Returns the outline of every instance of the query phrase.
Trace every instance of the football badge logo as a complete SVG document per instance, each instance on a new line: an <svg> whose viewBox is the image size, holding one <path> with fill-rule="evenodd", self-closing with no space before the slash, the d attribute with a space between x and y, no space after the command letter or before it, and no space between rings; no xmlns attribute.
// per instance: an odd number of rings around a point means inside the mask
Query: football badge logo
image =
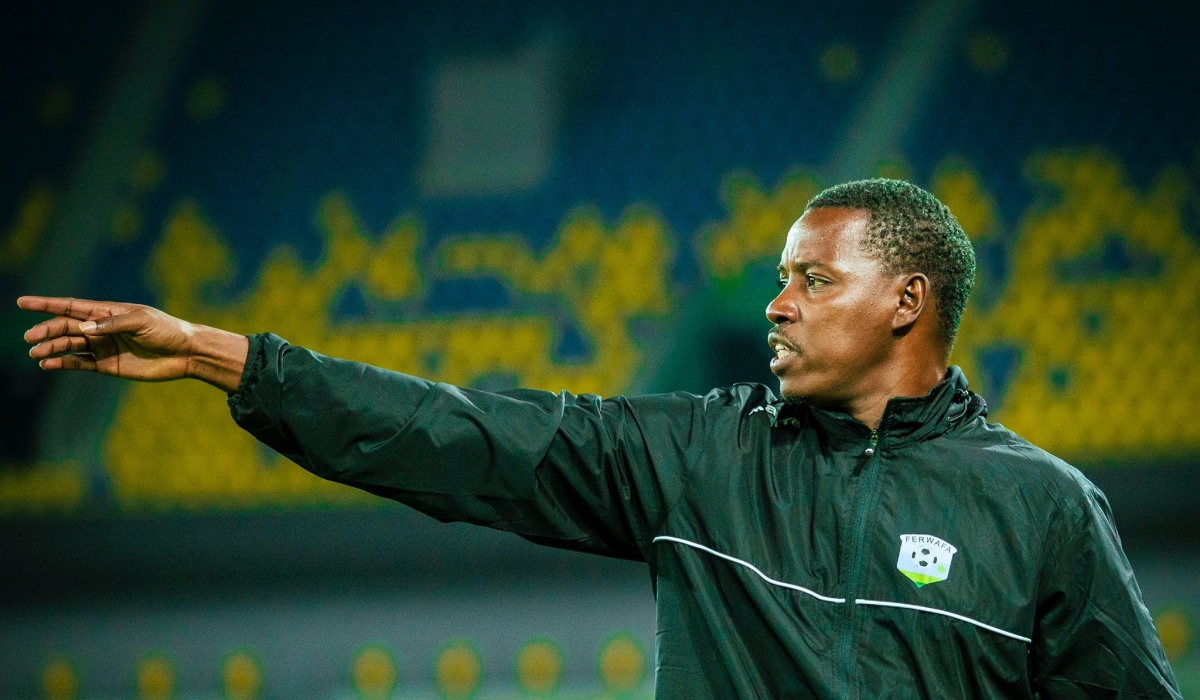
<svg viewBox="0 0 1200 700"><path fill-rule="evenodd" d="M897 565L897 569L907 577L919 588L927 584L943 581L949 576L953 557L957 549L940 538L929 535L906 534L900 536L901 544Z"/></svg>

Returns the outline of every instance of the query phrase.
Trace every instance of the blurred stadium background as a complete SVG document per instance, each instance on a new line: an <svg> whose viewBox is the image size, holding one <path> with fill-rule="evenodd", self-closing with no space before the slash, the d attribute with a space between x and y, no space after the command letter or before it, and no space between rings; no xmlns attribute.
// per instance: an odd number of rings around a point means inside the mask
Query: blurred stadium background
<svg viewBox="0 0 1200 700"><path fill-rule="evenodd" d="M1200 694L1200 658L1194 641L1200 588L1200 140L1197 26L1183 10L956 0L833 3L481 2L336 3L166 0L137 3L29 3L5 9L1 103L7 143L0 184L0 508L0 697L17 698L644 698L652 694L654 608L645 567L538 548L509 535L445 524L310 476L237 430L219 393L196 383L136 386L90 376L40 374L19 336L39 318L14 309L18 294L68 295L152 303L182 317L247 333L269 330L319 351L469 386L529 386L608 394L708 387L743 380L771 382L762 310L774 292L774 267L786 229L819 187L871 174L905 177L933 190L957 214L979 251L980 278L954 355L999 421L1081 467L1107 492L1147 601L1186 694Z"/></svg>

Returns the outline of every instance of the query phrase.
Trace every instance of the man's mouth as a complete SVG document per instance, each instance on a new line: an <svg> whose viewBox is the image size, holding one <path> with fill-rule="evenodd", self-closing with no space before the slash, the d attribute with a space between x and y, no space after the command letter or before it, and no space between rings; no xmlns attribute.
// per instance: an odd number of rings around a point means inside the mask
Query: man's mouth
<svg viewBox="0 0 1200 700"><path fill-rule="evenodd" d="M796 350L781 334L771 333L768 337L768 341L769 345L776 355L771 364L773 368L796 355Z"/></svg>

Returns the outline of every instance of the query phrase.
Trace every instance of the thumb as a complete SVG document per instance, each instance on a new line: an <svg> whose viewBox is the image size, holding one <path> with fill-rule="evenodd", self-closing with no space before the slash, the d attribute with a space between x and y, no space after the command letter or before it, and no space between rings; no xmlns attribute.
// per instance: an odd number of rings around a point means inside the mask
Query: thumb
<svg viewBox="0 0 1200 700"><path fill-rule="evenodd" d="M87 335L106 335L139 330L144 324L146 319L144 314L139 311L134 311L121 314L110 316L97 320L90 320L79 324L79 331Z"/></svg>

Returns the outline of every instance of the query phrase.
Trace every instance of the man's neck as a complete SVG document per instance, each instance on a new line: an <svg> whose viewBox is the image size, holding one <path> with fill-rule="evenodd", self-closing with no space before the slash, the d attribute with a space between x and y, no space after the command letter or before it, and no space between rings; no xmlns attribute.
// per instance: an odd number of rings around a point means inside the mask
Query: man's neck
<svg viewBox="0 0 1200 700"><path fill-rule="evenodd" d="M844 409L847 413L873 430L878 429L883 417L888 401L894 397L917 397L924 396L946 377L946 363L932 364L926 361L921 363L899 364L883 367L878 373L874 373L862 384L869 388L867 392L847 404Z"/></svg>

